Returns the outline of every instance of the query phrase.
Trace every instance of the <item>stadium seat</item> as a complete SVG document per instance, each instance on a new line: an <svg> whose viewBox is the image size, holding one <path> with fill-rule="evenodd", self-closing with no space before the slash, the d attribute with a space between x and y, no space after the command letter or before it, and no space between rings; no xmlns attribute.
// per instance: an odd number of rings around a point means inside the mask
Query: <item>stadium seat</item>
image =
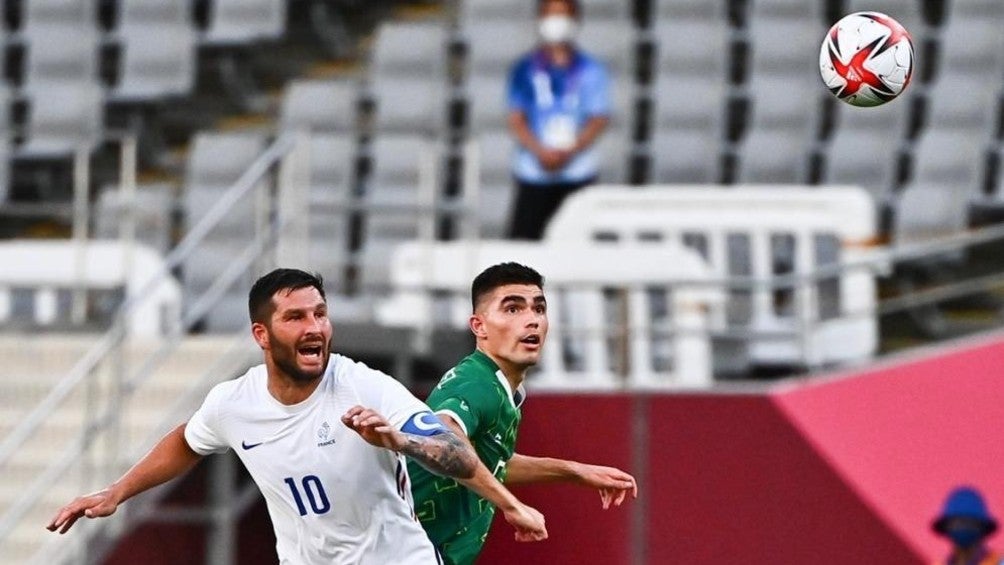
<svg viewBox="0 0 1004 565"><path fill-rule="evenodd" d="M779 75L755 74L750 77L747 87L749 98L750 123L752 127L787 128L804 132L814 132L818 125L822 111L823 96L828 96L817 77L812 75Z"/></svg>
<svg viewBox="0 0 1004 565"><path fill-rule="evenodd" d="M36 84L28 96L28 117L24 144L17 148L16 155L22 158L68 158L78 149L92 150L101 139L103 122L103 93L99 86L93 83L49 82Z"/></svg>
<svg viewBox="0 0 1004 565"><path fill-rule="evenodd" d="M656 132L650 147L654 181L661 183L715 183L719 181L720 169L720 135L705 128L660 128Z"/></svg>
<svg viewBox="0 0 1004 565"><path fill-rule="evenodd" d="M925 132L917 143L914 160L915 168L911 184L932 185L940 184L953 187L953 191L970 199L980 193L984 162L989 146L989 137L966 129L951 128L934 128Z"/></svg>
<svg viewBox="0 0 1004 565"><path fill-rule="evenodd" d="M781 128L761 128L749 132L742 142L738 160L738 182L755 184L759 183L802 184L807 182L809 161L812 144L803 131Z"/></svg>
<svg viewBox="0 0 1004 565"><path fill-rule="evenodd" d="M893 241L898 244L908 244L956 234L967 227L967 217L969 201L966 191L951 183L947 184L917 184L907 187L899 196L893 222L892 235Z"/></svg>
<svg viewBox="0 0 1004 565"><path fill-rule="evenodd" d="M921 0L848 0L846 13L861 11L873 11L883 13L892 17L914 36L915 51L918 46L918 42L924 29L921 8Z"/></svg>
<svg viewBox="0 0 1004 565"><path fill-rule="evenodd" d="M119 15L117 27L126 27L137 25L158 24L166 26L177 26L182 25L191 27L189 8L186 2L166 2L162 0L118 0L117 4Z"/></svg>
<svg viewBox="0 0 1004 565"><path fill-rule="evenodd" d="M802 0L750 0L750 13L753 18L764 16L796 17L821 22L824 2L806 2Z"/></svg>
<svg viewBox="0 0 1004 565"><path fill-rule="evenodd" d="M78 25L82 22L93 22L96 14L96 3L92 0L30 0L22 3L24 27L32 27L38 24L63 24Z"/></svg>
<svg viewBox="0 0 1004 565"><path fill-rule="evenodd" d="M1000 77L1004 66L1004 35L1000 32L1004 24L1004 18L991 18L975 16L969 17L957 16L950 18L941 36L940 44L941 50L940 62L938 66L939 75L949 78L961 74L978 75L984 79L988 76Z"/></svg>
<svg viewBox="0 0 1004 565"><path fill-rule="evenodd" d="M236 46L254 43L258 41L279 39L285 31L287 2L277 2L273 0L209 0L208 25L201 39L204 44L212 46Z"/></svg>
<svg viewBox="0 0 1004 565"><path fill-rule="evenodd" d="M99 36L96 28L78 23L70 24L45 24L27 25L22 34L26 50L23 81L25 89L32 89L41 84L48 88L53 81L66 81L82 82L97 81Z"/></svg>
<svg viewBox="0 0 1004 565"><path fill-rule="evenodd" d="M698 75L684 75L680 76L664 75L659 78L653 93L654 115L654 123L661 127L669 127L702 128L717 134L723 130L725 109L726 86L723 80L712 77L705 77Z"/></svg>
<svg viewBox="0 0 1004 565"><path fill-rule="evenodd" d="M632 148L631 133L628 128L611 125L600 137L595 143L594 147L599 165L599 178L601 183L624 184L630 181L629 175L631 159L633 153Z"/></svg>
<svg viewBox="0 0 1004 565"><path fill-rule="evenodd" d="M303 79L291 81L283 97L280 113L280 127L285 130L308 129L315 131L350 131L355 129L358 87L354 82L342 80L337 81L327 80L310 80Z"/></svg>
<svg viewBox="0 0 1004 565"><path fill-rule="evenodd" d="M536 13L534 3L523 0L465 0L458 5L461 11L460 22L465 26L476 23L492 20L510 20L523 22L530 27Z"/></svg>
<svg viewBox="0 0 1004 565"><path fill-rule="evenodd" d="M970 128L982 133L991 131L991 124L998 108L1002 84L1000 80L988 80L986 75L969 74L954 76L944 74L928 89L928 118L926 122L927 127Z"/></svg>
<svg viewBox="0 0 1004 565"><path fill-rule="evenodd" d="M878 202L887 202L897 180L896 176L901 144L901 135L896 130L853 128L844 127L837 130L831 139L826 154L825 164L821 181L827 184L852 185L860 186L869 190Z"/></svg>
<svg viewBox="0 0 1004 565"><path fill-rule="evenodd" d="M821 43L826 31L820 20L794 17L770 17L764 16L750 19L749 29L751 60L751 76L763 73L806 77L818 74L818 55Z"/></svg>
<svg viewBox="0 0 1004 565"><path fill-rule="evenodd" d="M594 22L598 20L610 20L621 21L630 25L632 16L632 1L618 0L581 0L582 9L584 18L590 22Z"/></svg>
<svg viewBox="0 0 1004 565"><path fill-rule="evenodd" d="M680 17L697 18L713 21L724 21L726 2L710 2L706 0L651 0L656 6L655 12L660 20L673 20Z"/></svg>
<svg viewBox="0 0 1004 565"><path fill-rule="evenodd" d="M369 72L371 79L377 80L388 77L424 77L430 80L434 79L445 80L448 33L444 25L436 23L392 22L382 24L376 33L374 50L371 56Z"/></svg>
<svg viewBox="0 0 1004 565"><path fill-rule="evenodd" d="M337 134L313 134L310 138L310 157L309 161L310 179L310 202L331 206L344 205L352 198L356 153L356 141L351 135Z"/></svg>
<svg viewBox="0 0 1004 565"><path fill-rule="evenodd" d="M505 74L499 73L473 75L466 81L467 119L467 125L471 132L477 132L489 129L498 129L506 126L508 117L507 92L507 78Z"/></svg>
<svg viewBox="0 0 1004 565"><path fill-rule="evenodd" d="M958 16L969 16L1004 17L1004 4L996 0L952 0L949 3L953 17Z"/></svg>
<svg viewBox="0 0 1004 565"><path fill-rule="evenodd" d="M532 21L510 20L468 21L463 28L462 33L467 46L467 77L478 75L507 76L511 67L519 57L533 49L537 43L537 35Z"/></svg>
<svg viewBox="0 0 1004 565"><path fill-rule="evenodd" d="M658 53L658 67L661 73L675 78L681 74L695 75L714 80L726 81L729 55L729 29L724 18L710 20L695 18L665 18L657 21L653 31L653 35Z"/></svg>
<svg viewBox="0 0 1004 565"><path fill-rule="evenodd" d="M448 104L445 83L441 80L425 77L407 77L383 75L370 84L371 97L375 105L373 127L376 132L422 132L438 135L446 130Z"/></svg>
<svg viewBox="0 0 1004 565"><path fill-rule="evenodd" d="M140 102L153 101L174 96L185 96L194 89L196 69L196 35L191 27L152 25L131 25L119 30L116 34L122 49L122 64L118 82L110 94L110 99L119 102Z"/></svg>
<svg viewBox="0 0 1004 565"><path fill-rule="evenodd" d="M135 199L132 209L135 214L135 240L149 246L165 256L171 249L171 220L175 206L174 187L168 182L136 186ZM121 227L128 213L128 205L120 186L110 186L104 188L98 197L95 212L95 237L103 239L117 239L121 232Z"/></svg>
<svg viewBox="0 0 1004 565"><path fill-rule="evenodd" d="M378 292L385 289L391 251L397 243L418 237L422 226L433 226L432 211L427 206L436 203L441 152L437 144L422 136L405 134L376 137L370 147L371 170L363 198L364 213L360 259L361 283L363 288ZM423 178L423 167L433 173L433 178ZM423 159L433 159L431 164Z"/></svg>
<svg viewBox="0 0 1004 565"><path fill-rule="evenodd" d="M516 146L514 139L506 129L482 132L477 138L479 157L478 161L479 173L478 213L479 231L482 238L501 238L505 235L511 216L511 208L514 200L514 183L511 171L511 166Z"/></svg>
<svg viewBox="0 0 1004 565"><path fill-rule="evenodd" d="M333 292L343 292L345 269L348 264L349 236L349 221L353 196L356 149L355 138L345 134L313 134L310 140L310 160L308 242L307 258L309 266L323 275L329 289Z"/></svg>
<svg viewBox="0 0 1004 565"><path fill-rule="evenodd" d="M576 44L608 66L612 75L618 75L617 80L633 82L635 63L636 36L633 27L626 22L614 21L589 21L584 22Z"/></svg>

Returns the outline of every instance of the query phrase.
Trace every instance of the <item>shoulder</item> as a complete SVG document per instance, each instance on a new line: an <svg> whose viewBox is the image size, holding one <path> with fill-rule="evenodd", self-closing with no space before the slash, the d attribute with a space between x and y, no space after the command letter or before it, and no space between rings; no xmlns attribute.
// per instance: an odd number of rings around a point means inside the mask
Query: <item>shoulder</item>
<svg viewBox="0 0 1004 565"><path fill-rule="evenodd" d="M265 375L265 369L264 365L258 365L251 368L243 375L239 377L219 383L210 390L206 397L206 403L219 403L225 405L232 405L236 402L246 400L250 395L253 390L255 385L264 379Z"/></svg>
<svg viewBox="0 0 1004 565"><path fill-rule="evenodd" d="M535 51L529 51L516 59L513 63L510 68L511 73L515 76L527 76L532 68L535 54Z"/></svg>
<svg viewBox="0 0 1004 565"><path fill-rule="evenodd" d="M606 80L608 76L608 71L605 63L591 54L580 49L577 53L579 71L585 79L591 78L597 80Z"/></svg>
<svg viewBox="0 0 1004 565"><path fill-rule="evenodd" d="M353 381L364 381L368 382L388 380L396 382L393 378L381 371L370 367L364 363L339 354L332 354L329 362L333 365L332 371L338 381L345 379Z"/></svg>

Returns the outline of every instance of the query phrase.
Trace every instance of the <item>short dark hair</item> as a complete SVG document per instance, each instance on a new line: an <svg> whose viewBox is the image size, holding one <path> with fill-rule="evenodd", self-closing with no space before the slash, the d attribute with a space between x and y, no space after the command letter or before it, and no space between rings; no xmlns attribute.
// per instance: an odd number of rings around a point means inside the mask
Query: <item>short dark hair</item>
<svg viewBox="0 0 1004 565"><path fill-rule="evenodd" d="M472 309L476 310L479 302L483 297L499 287L512 284L523 284L534 285L543 289L544 280L541 274L529 267L515 262L505 262L488 267L473 279L471 291Z"/></svg>
<svg viewBox="0 0 1004 565"><path fill-rule="evenodd" d="M274 304L271 299L278 291L285 290L291 292L303 288L312 287L317 289L322 298L326 300L322 277L318 274L312 274L298 269L280 268L270 272L256 280L249 293L248 303L249 315L252 323L258 322L263 323L268 320L274 311Z"/></svg>
<svg viewBox="0 0 1004 565"><path fill-rule="evenodd" d="M571 7L573 14L576 19L581 19L582 15L582 8L580 2L577 0L537 0L537 9L536 13L539 14L545 5L551 2L556 2L560 1L563 2Z"/></svg>

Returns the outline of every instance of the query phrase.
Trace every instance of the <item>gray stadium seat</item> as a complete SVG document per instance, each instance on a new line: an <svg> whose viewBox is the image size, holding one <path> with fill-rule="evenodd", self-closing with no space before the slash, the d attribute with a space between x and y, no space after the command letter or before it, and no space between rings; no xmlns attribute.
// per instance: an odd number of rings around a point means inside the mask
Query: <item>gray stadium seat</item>
<svg viewBox="0 0 1004 565"><path fill-rule="evenodd" d="M353 137L343 134L313 134L310 139L310 202L331 206L344 205L351 199L356 155L356 143Z"/></svg>
<svg viewBox="0 0 1004 565"><path fill-rule="evenodd" d="M621 0L581 0L582 9L584 18L590 22L594 22L598 20L618 20L630 24L632 16L632 2Z"/></svg>
<svg viewBox="0 0 1004 565"><path fill-rule="evenodd" d="M171 249L171 219L174 209L174 187L166 182L137 186L133 208L136 214L135 235L137 241L153 248L166 255ZM119 237L122 223L126 218L126 203L120 186L109 186L104 189L98 197L95 215L95 237L106 239L115 239Z"/></svg>
<svg viewBox="0 0 1004 565"><path fill-rule="evenodd" d="M202 38L203 42L209 45L223 46L249 44L257 41L276 39L282 36L285 31L287 3L273 0L210 0L209 5L208 25Z"/></svg>
<svg viewBox="0 0 1004 565"><path fill-rule="evenodd" d="M953 76L942 74L938 81L928 89L928 118L926 122L928 127L965 127L984 132L988 131L998 109L999 96L1002 84L1000 80L989 80L985 74L972 74Z"/></svg>
<svg viewBox="0 0 1004 565"><path fill-rule="evenodd" d="M220 134L200 133L195 138L186 173L186 185L209 185L224 188L232 185L264 149L264 140L261 135L237 133L229 134Z"/></svg>
<svg viewBox="0 0 1004 565"><path fill-rule="evenodd" d="M294 80L289 84L283 98L280 114L281 128L288 130L305 128L316 131L350 131L355 129L358 87L354 82L339 80Z"/></svg>
<svg viewBox="0 0 1004 565"><path fill-rule="evenodd" d="M974 16L968 17L957 16L949 19L940 41L941 52L939 68L939 75L947 77L962 74L975 74L985 78L991 76L1000 78L1004 63L1004 34L1000 33L1004 25L1004 18L991 18Z"/></svg>
<svg viewBox="0 0 1004 565"><path fill-rule="evenodd" d="M614 21L590 21L584 22L576 43L583 49L604 63L613 75L620 75L617 80L633 82L633 74L635 62L635 56L636 38L634 28L626 22Z"/></svg>
<svg viewBox="0 0 1004 565"><path fill-rule="evenodd" d="M480 186L478 212L481 236L487 238L495 238L504 236L509 223L514 196L514 183L511 172L516 144L512 136L507 130L498 129L481 133L477 138L479 153L479 182Z"/></svg>
<svg viewBox="0 0 1004 565"><path fill-rule="evenodd" d="M724 121L726 86L723 80L695 75L678 76L664 75L659 77L654 93L654 123L661 127L673 127L700 128L717 133L722 131Z"/></svg>
<svg viewBox="0 0 1004 565"><path fill-rule="evenodd" d="M53 81L92 81L97 79L99 34L95 28L76 24L40 24L27 27L23 32L26 52L24 83L26 88L31 89L38 84L45 84L47 88Z"/></svg>
<svg viewBox="0 0 1004 565"><path fill-rule="evenodd" d="M354 167L356 147L354 138L344 134L314 134L311 138L309 205L310 215L308 222L308 265L323 275L332 292L343 291L345 269L348 264L350 204L353 198Z"/></svg>
<svg viewBox="0 0 1004 565"><path fill-rule="evenodd" d="M445 80L445 67L448 36L446 26L439 24L404 22L390 22L381 25L375 37L375 44L370 63L370 76L375 79L393 76L419 76L428 79Z"/></svg>
<svg viewBox="0 0 1004 565"><path fill-rule="evenodd" d="M897 244L907 244L950 235L960 232L966 228L969 199L966 193L954 184L917 184L909 186L899 195L897 209L893 222L892 237Z"/></svg>
<svg viewBox="0 0 1004 565"><path fill-rule="evenodd" d="M954 186L957 194L964 194L971 198L978 194L989 140L987 135L982 135L966 129L944 129L936 128L927 130L918 141L914 157L914 165L913 183L924 184L941 184Z"/></svg>
<svg viewBox="0 0 1004 565"><path fill-rule="evenodd" d="M661 183L718 183L720 167L721 135L703 128L660 128L656 133L651 144L651 155L655 181Z"/></svg>
<svg viewBox="0 0 1004 565"><path fill-rule="evenodd" d="M897 165L901 142L901 133L895 130L842 128L837 130L829 142L822 180L828 184L847 184L861 186L870 191L878 202L886 201L892 191L896 178Z"/></svg>
<svg viewBox="0 0 1004 565"><path fill-rule="evenodd" d="M111 100L135 102L150 101L173 96L185 96L193 90L196 71L196 37L193 29L188 26L154 25L130 25L119 30L116 35L122 47L122 63L119 81L111 93Z"/></svg>
<svg viewBox="0 0 1004 565"><path fill-rule="evenodd" d="M92 0L31 0L21 3L23 11L23 19L25 27L31 27L37 24L73 24L78 25L82 22L93 22L96 12L96 2Z"/></svg>
<svg viewBox="0 0 1004 565"><path fill-rule="evenodd" d="M632 151L631 133L628 128L611 126L599 137L595 143L594 148L599 165L599 181L605 183L627 183L629 179L629 174Z"/></svg>
<svg viewBox="0 0 1004 565"><path fill-rule="evenodd" d="M466 84L466 95L468 112L467 117L467 123L472 132L501 128L506 126L508 117L507 90L507 77L502 74L479 74L469 78Z"/></svg>
<svg viewBox="0 0 1004 565"><path fill-rule="evenodd" d="M709 20L719 20L724 19L726 2L712 2L705 0L652 0L655 5L655 12L660 20L671 20L682 17L691 18L699 18Z"/></svg>
<svg viewBox="0 0 1004 565"><path fill-rule="evenodd" d="M16 156L24 158L66 158L79 148L89 151L100 141L103 121L103 95L100 86L90 83L50 82L36 84L28 96L28 116L25 143L17 149Z"/></svg>
<svg viewBox="0 0 1004 565"><path fill-rule="evenodd" d="M770 183L793 184L808 182L809 149L813 146L803 131L780 128L766 128L752 130L747 134L742 142L738 163L738 180L743 183Z"/></svg>
<svg viewBox="0 0 1004 565"><path fill-rule="evenodd" d="M422 159L431 158L435 160L434 168L438 171L440 155L438 145L421 136L401 134L376 137L371 146L372 169L363 199L365 210L361 248L359 254L362 287L380 292L387 283L390 253L397 243L417 237L422 223L430 221L429 211L421 211L419 207L422 187Z"/></svg>
<svg viewBox="0 0 1004 565"><path fill-rule="evenodd" d="M530 25L536 14L534 3L523 0L465 0L458 5L461 11L461 23L465 26L474 23L490 20L511 20L525 22Z"/></svg>
<svg viewBox="0 0 1004 565"><path fill-rule="evenodd" d="M799 17L808 20L822 21L822 12L823 2L807 2L803 0L751 0L750 5L750 13L753 18L765 16Z"/></svg>
<svg viewBox="0 0 1004 565"><path fill-rule="evenodd" d="M810 76L818 73L818 64L819 50L826 31L820 20L792 17L765 17L752 18L749 23L751 76L763 73L797 76Z"/></svg>
<svg viewBox="0 0 1004 565"><path fill-rule="evenodd" d="M514 20L470 21L463 30L463 35L467 44L467 76L482 75L496 75L507 76L512 66L519 57L532 50L537 44L537 35L532 21Z"/></svg>
<svg viewBox="0 0 1004 565"><path fill-rule="evenodd" d="M999 17L1004 16L1004 4L996 0L953 0L949 3L952 13L952 17L959 16L976 16Z"/></svg>
<svg viewBox="0 0 1004 565"><path fill-rule="evenodd" d="M920 0L848 0L846 13L861 11L873 11L883 13L890 16L900 23L905 29L913 35L915 49L917 49L919 39L923 29L923 24Z"/></svg>
<svg viewBox="0 0 1004 565"><path fill-rule="evenodd" d="M695 75L725 82L729 55L728 42L729 30L725 19L674 18L658 20L653 30L658 52L658 69L670 76L676 76L680 74Z"/></svg>
<svg viewBox="0 0 1004 565"><path fill-rule="evenodd" d="M750 120L752 127L767 127L771 128L782 127L804 131L814 131L821 116L821 103L824 96L829 96L818 77L813 75L774 75L760 74L751 76L747 87L750 100Z"/></svg>
<svg viewBox="0 0 1004 565"><path fill-rule="evenodd" d="M445 85L443 81L425 77L402 77L383 75L370 84L371 96L375 103L375 115L373 125L377 131L420 132L438 134L446 128L448 101Z"/></svg>
<svg viewBox="0 0 1004 565"><path fill-rule="evenodd" d="M168 26L181 25L191 26L190 15L190 7L187 2L179 1L149 0L118 0L119 16L118 26L144 25L155 23Z"/></svg>

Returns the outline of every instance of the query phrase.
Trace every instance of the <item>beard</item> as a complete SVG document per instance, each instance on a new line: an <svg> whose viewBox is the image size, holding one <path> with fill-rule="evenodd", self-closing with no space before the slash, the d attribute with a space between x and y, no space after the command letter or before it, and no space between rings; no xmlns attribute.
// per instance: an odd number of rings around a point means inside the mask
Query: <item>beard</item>
<svg viewBox="0 0 1004 565"><path fill-rule="evenodd" d="M273 348L272 353L272 360L279 369L295 381L303 383L309 382L317 379L321 377L326 369L328 361L328 356L318 370L304 370L299 367L296 362L297 350L296 346L288 347L285 345L279 348ZM322 355L326 355L330 348L330 343L322 349Z"/></svg>

